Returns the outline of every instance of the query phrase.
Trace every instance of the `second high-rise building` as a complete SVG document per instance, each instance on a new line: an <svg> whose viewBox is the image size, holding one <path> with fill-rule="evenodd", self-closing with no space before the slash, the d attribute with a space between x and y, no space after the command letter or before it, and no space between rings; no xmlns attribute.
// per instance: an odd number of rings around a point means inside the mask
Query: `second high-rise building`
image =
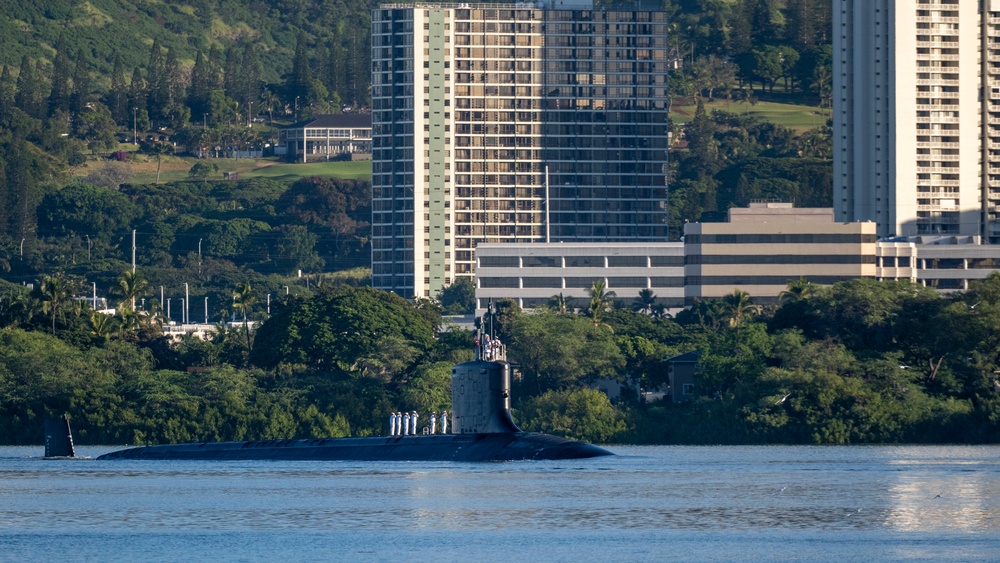
<svg viewBox="0 0 1000 563"><path fill-rule="evenodd" d="M667 22L663 12L601 10L575 2L552 0L544 4L385 4L373 13L372 46L373 191L372 284L408 297L433 297L458 277L473 275L477 242L564 242L665 241L667 234L666 154L667 148Z"/></svg>
<svg viewBox="0 0 1000 563"><path fill-rule="evenodd" d="M833 203L838 221L874 221L880 236L949 235L981 236L984 242L1000 243L1000 0L835 0L833 4L834 28L833 62L834 150Z"/></svg>

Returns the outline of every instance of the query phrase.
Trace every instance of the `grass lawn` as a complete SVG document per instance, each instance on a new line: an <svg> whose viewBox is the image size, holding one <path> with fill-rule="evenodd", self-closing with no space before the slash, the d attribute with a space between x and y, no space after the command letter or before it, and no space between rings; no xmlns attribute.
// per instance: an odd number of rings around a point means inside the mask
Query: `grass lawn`
<svg viewBox="0 0 1000 563"><path fill-rule="evenodd" d="M221 180L224 172L236 172L243 178L263 177L292 182L301 178L314 176L369 180L371 176L371 161L342 161L307 163L289 163L272 158L252 159L233 159L221 158L201 160L218 166L218 172L209 177L209 180ZM165 156L161 161L160 182L164 183L188 180L188 172L199 159L192 157ZM142 184L156 182L156 159L143 155L130 155L130 163L134 175L131 182ZM88 165L75 170L76 175L85 176L95 166L99 166L100 160L90 160Z"/></svg>
<svg viewBox="0 0 1000 563"><path fill-rule="evenodd" d="M357 179L371 181L371 161L338 161L336 162L302 163L275 163L270 165L258 166L248 171L240 171L240 178L264 177L274 179L292 181L305 177L333 177L345 179Z"/></svg>
<svg viewBox="0 0 1000 563"><path fill-rule="evenodd" d="M712 103L705 102L706 111L710 112L716 109L733 113L747 114L791 129L800 134L810 129L821 126L829 117L822 115L818 106L770 102L759 102L755 104L749 104L735 101L731 102L718 98ZM696 108L696 104L686 105L674 104L671 109L671 119L676 123L686 123L693 119Z"/></svg>

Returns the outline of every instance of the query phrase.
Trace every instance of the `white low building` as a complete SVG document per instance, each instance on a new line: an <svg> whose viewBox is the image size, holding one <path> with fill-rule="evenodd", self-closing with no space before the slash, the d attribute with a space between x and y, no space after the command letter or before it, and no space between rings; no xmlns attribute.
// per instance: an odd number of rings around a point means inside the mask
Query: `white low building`
<svg viewBox="0 0 1000 563"><path fill-rule="evenodd" d="M583 309L589 306L590 291L595 281L603 281L607 291L614 291L617 305L631 306L642 290L652 290L657 308L681 309L684 298L684 245L678 241L657 243L520 243L516 244L484 243L476 247L476 281L477 315L485 310L490 300L512 298L523 309L532 309L549 305L555 296L562 294L568 308Z"/></svg>

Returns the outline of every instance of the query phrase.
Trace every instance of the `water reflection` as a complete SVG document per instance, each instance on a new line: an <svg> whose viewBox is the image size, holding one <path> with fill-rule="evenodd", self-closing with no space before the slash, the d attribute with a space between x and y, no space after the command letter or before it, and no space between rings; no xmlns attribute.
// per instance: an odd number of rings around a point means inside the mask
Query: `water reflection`
<svg viewBox="0 0 1000 563"><path fill-rule="evenodd" d="M319 546L335 544L360 559L375 546L398 545L399 552L379 552L378 559L406 557L468 559L470 540L490 557L502 552L514 559L553 555L552 546L576 546L575 558L560 552L556 559L610 559L603 546L613 541L615 558L660 560L665 552L700 560L795 558L832 560L952 557L963 559L987 555L983 547L1000 539L1000 448L800 447L615 448L619 456L585 461L489 464L318 462L192 462L92 461L60 462L25 459L24 449L0 447L0 546L33 545L20 539L44 532L52 546L62 538L90 538L94 548L116 542L153 548L151 537L182 559L199 559L204 533L235 534L244 540L229 545L238 559L278 558L277 548L245 539L271 537L279 545L307 533ZM324 552L306 551L292 558L323 558Z"/></svg>
<svg viewBox="0 0 1000 563"><path fill-rule="evenodd" d="M893 474L895 478L888 489L892 505L886 517L886 525L902 531L949 530L960 532L979 532L985 530L996 530L1000 525L1000 503L997 498L998 470L995 457L989 456L990 450L977 448L943 448L925 452L915 449L901 450L902 458L890 461L889 466L901 469Z"/></svg>

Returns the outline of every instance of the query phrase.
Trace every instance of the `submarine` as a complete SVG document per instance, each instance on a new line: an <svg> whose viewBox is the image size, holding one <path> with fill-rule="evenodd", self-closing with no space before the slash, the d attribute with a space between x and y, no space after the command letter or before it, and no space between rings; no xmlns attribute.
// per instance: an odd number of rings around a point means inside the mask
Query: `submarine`
<svg viewBox="0 0 1000 563"><path fill-rule="evenodd" d="M513 421L510 411L510 392L511 370L502 349L492 351L478 346L475 360L452 367L452 398L451 433L315 439L259 440L236 442L208 442L142 446L115 451L99 456L97 460L290 460L427 461L469 462L580 459L614 455L610 451L588 443L540 433L522 431Z"/></svg>

